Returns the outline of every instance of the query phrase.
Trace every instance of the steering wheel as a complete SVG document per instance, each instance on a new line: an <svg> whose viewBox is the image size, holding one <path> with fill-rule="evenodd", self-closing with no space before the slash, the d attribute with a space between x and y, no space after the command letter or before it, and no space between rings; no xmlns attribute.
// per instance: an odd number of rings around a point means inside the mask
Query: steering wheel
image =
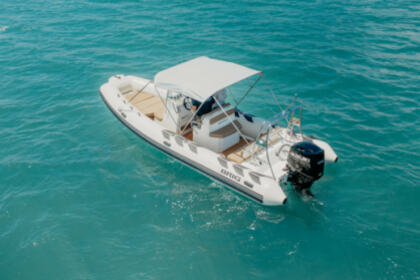
<svg viewBox="0 0 420 280"><path fill-rule="evenodd" d="M189 111L193 110L192 109L193 104L192 103L192 99L189 97L185 97L183 103L185 109Z"/></svg>

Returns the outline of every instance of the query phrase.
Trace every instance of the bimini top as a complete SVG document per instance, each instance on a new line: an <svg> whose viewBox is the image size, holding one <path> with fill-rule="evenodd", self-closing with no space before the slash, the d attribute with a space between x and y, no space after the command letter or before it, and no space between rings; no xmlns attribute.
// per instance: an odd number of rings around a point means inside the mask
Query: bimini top
<svg viewBox="0 0 420 280"><path fill-rule="evenodd" d="M203 102L218 91L254 75L261 73L262 72L229 62L210 58L202 56L177 65L157 73L154 78L155 84L166 88L180 89L186 95L198 101Z"/></svg>

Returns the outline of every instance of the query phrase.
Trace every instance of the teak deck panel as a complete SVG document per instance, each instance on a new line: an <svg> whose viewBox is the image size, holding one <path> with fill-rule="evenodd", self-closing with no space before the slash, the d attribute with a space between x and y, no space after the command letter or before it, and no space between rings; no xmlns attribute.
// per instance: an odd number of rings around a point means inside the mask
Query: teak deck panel
<svg viewBox="0 0 420 280"><path fill-rule="evenodd" d="M150 118L154 119L155 118L161 121L163 119L163 115L165 110L164 104L162 104L162 100L157 96L153 94L143 91L139 93L138 91L132 91L124 95L127 100L128 101L141 112Z"/></svg>

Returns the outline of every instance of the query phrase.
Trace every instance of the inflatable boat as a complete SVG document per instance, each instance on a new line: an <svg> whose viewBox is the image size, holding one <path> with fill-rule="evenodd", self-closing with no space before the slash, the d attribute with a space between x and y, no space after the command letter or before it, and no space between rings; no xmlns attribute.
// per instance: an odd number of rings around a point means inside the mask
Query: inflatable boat
<svg viewBox="0 0 420 280"><path fill-rule="evenodd" d="M204 57L199 57L158 72L151 81L142 77L119 75L112 76L100 89L101 96L109 109L121 122L141 138L164 153L253 201L270 206L283 205L287 199L284 189L288 184L299 192L308 190L314 182L322 177L324 172L324 164L337 162L338 156L327 142L302 134L301 123L302 107L296 105L296 97L286 109L280 106L278 114L269 119L265 119L240 111L239 106L263 76L262 72L235 63ZM249 87L239 99L231 91L232 86L247 79Z"/></svg>

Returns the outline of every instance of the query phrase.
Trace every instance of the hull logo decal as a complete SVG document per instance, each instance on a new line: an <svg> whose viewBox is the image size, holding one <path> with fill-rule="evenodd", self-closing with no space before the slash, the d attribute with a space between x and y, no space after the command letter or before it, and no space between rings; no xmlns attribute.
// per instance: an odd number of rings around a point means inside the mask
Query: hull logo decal
<svg viewBox="0 0 420 280"><path fill-rule="evenodd" d="M225 176L231 179L233 179L237 181L238 182L242 181L240 180L242 179L238 176L227 170L223 168L222 168L220 172Z"/></svg>

